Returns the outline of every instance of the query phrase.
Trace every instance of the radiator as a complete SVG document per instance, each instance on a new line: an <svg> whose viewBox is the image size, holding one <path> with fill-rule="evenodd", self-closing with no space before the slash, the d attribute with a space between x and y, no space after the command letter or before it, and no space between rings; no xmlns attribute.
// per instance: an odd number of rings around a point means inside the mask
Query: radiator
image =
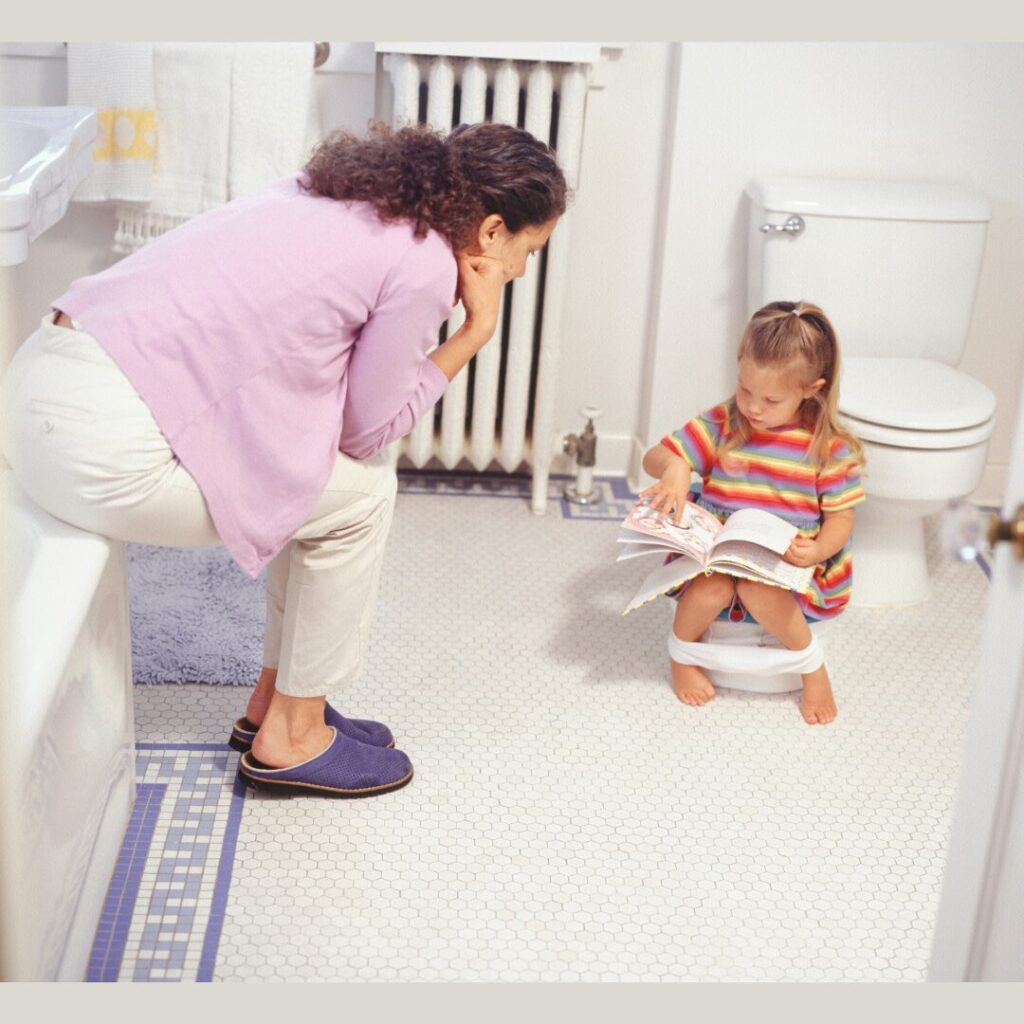
<svg viewBox="0 0 1024 1024"><path fill-rule="evenodd" d="M531 509L541 515L545 511L551 462L557 450L553 418L570 241L571 209L562 218L540 259L528 261L526 275L506 287L495 336L449 385L433 416L426 414L408 436L398 443L398 451L419 469L434 458L450 470L465 460L479 472L496 463L508 473L528 466L532 475ZM456 124L489 120L518 125L555 148L570 190L577 186L587 84L586 65L389 53L383 60L394 90L393 124L424 122L444 132ZM442 339L457 330L465 317L460 305L442 329Z"/></svg>

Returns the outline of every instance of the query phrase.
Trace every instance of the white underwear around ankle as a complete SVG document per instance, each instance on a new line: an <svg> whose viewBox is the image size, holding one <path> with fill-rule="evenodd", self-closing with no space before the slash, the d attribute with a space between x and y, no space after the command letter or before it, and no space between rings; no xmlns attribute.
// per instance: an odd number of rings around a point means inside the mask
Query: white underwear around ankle
<svg viewBox="0 0 1024 1024"><path fill-rule="evenodd" d="M726 672L740 672L755 675L775 675L787 673L805 674L814 671L823 664L824 658L818 638L812 633L810 642L804 649L792 650L781 647L769 647L753 645L698 642L683 642L670 632L668 650L671 660L677 663Z"/></svg>

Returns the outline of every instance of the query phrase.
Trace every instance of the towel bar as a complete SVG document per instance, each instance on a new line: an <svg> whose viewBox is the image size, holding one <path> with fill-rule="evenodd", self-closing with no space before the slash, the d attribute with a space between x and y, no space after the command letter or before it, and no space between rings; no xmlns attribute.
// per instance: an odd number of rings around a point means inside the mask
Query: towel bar
<svg viewBox="0 0 1024 1024"><path fill-rule="evenodd" d="M319 68L328 60L331 52L329 42L314 42L314 68ZM64 47L67 47L67 41L63 42Z"/></svg>

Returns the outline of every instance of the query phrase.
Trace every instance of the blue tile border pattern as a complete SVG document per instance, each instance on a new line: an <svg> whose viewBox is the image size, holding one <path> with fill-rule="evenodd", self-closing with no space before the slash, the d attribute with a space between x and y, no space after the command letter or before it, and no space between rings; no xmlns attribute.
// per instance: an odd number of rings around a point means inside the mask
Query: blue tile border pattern
<svg viewBox="0 0 1024 1024"><path fill-rule="evenodd" d="M86 981L116 981L120 973L123 956L144 868L148 857L156 824L167 787L163 784L149 784L137 785L136 799L114 871L94 941L87 970Z"/></svg>
<svg viewBox="0 0 1024 1024"><path fill-rule="evenodd" d="M237 777L237 754L225 744L178 744L138 743L137 748L137 800L107 896L90 959L86 981L211 982L225 914L246 790Z"/></svg>

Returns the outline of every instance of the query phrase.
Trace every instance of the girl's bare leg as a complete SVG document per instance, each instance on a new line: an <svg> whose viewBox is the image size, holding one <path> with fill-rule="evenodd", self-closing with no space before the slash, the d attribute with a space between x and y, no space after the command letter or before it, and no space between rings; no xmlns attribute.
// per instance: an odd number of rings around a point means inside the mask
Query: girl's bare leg
<svg viewBox="0 0 1024 1024"><path fill-rule="evenodd" d="M790 591L742 579L737 585L737 594L751 615L788 649L800 650L811 642L811 632L795 598ZM822 664L817 670L802 675L803 687L801 712L807 724L826 724L836 718L837 710L826 667Z"/></svg>
<svg viewBox="0 0 1024 1024"><path fill-rule="evenodd" d="M710 576L699 576L692 581L679 599L673 625L673 632L678 639L687 642L697 641L717 615L732 602L735 588L733 580L727 576L717 573ZM674 690L679 700L692 706L701 706L715 697L715 689L702 669L697 666L680 664L670 659L670 667Z"/></svg>

